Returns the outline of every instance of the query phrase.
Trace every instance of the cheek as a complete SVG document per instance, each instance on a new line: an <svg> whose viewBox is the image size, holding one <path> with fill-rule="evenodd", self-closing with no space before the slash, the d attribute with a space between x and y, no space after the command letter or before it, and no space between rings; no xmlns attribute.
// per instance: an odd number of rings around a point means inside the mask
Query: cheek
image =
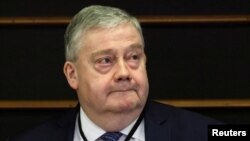
<svg viewBox="0 0 250 141"><path fill-rule="evenodd" d="M101 76L92 76L92 79L88 82L89 86L89 92L91 97L98 99L104 99L107 95L109 88L109 83L110 85L109 79L105 78L107 77Z"/></svg>
<svg viewBox="0 0 250 141"><path fill-rule="evenodd" d="M135 74L135 81L136 79L138 86L139 84L139 93L142 97L143 96L148 94L148 91L149 87L147 74L145 70L141 70L143 71L138 72L136 76Z"/></svg>
<svg viewBox="0 0 250 141"><path fill-rule="evenodd" d="M82 85L79 90L78 95L80 101L81 99L83 105L90 107L101 107L105 101L107 93L105 92L107 88L104 84L107 84L101 81L97 81L99 80L94 79L91 81L85 81L85 84L82 84Z"/></svg>
<svg viewBox="0 0 250 141"><path fill-rule="evenodd" d="M103 75L95 71L95 69L93 69L91 65L87 65L83 67L78 75L79 75L79 83L82 90L83 91L89 95L99 95L100 91L102 91L102 93L105 89L105 85L107 84L107 80L106 76Z"/></svg>

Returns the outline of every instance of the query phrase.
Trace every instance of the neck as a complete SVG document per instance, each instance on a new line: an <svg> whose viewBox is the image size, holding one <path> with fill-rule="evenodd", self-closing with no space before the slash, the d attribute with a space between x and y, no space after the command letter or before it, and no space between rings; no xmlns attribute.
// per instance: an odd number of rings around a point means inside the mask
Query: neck
<svg viewBox="0 0 250 141"><path fill-rule="evenodd" d="M139 117L143 109L143 108L133 110L133 111L126 112L120 113L111 113L113 112L105 113L99 113L89 112L83 108L83 109L85 113L91 121L95 123L98 126L104 130L108 132L113 132L120 131L125 128Z"/></svg>

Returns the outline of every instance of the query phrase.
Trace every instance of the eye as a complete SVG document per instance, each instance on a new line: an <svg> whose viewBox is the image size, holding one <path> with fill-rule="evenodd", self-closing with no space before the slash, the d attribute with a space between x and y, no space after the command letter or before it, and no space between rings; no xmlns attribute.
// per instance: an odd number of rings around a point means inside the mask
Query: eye
<svg viewBox="0 0 250 141"><path fill-rule="evenodd" d="M102 64L108 64L112 63L112 59L109 57L106 57L98 59L97 63Z"/></svg>
<svg viewBox="0 0 250 141"><path fill-rule="evenodd" d="M135 52L133 54L132 52L129 56L128 55L127 62L130 67L135 69L136 67L137 69L141 61L141 54L140 54L136 52Z"/></svg>
<svg viewBox="0 0 250 141"><path fill-rule="evenodd" d="M140 55L138 53L134 53L130 55L129 54L128 60L131 61L135 62L136 60L136 63L139 59L140 61Z"/></svg>
<svg viewBox="0 0 250 141"><path fill-rule="evenodd" d="M136 54L135 54L131 56L131 59L134 60L138 60L139 58L140 57Z"/></svg>
<svg viewBox="0 0 250 141"><path fill-rule="evenodd" d="M112 67L114 63L114 58L113 58L109 56L104 56L106 57L101 57L95 61L95 65L94 66L97 71L103 74L108 72Z"/></svg>

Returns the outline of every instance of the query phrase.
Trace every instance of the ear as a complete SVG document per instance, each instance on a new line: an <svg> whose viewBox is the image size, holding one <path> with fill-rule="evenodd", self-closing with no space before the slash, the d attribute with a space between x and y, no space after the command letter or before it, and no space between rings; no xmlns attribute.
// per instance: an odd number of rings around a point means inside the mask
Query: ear
<svg viewBox="0 0 250 141"><path fill-rule="evenodd" d="M71 88L75 89L74 90L78 89L78 79L76 67L74 63L67 61L66 61L64 65L64 73L69 84Z"/></svg>

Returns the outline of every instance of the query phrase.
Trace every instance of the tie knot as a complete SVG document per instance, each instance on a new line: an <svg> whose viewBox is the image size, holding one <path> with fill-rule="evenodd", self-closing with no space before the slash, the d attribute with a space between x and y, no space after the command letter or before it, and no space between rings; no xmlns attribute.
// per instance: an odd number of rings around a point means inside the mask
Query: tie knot
<svg viewBox="0 0 250 141"><path fill-rule="evenodd" d="M99 138L102 139L104 141L118 141L118 140L122 135L122 133L118 132L108 132L104 134Z"/></svg>

